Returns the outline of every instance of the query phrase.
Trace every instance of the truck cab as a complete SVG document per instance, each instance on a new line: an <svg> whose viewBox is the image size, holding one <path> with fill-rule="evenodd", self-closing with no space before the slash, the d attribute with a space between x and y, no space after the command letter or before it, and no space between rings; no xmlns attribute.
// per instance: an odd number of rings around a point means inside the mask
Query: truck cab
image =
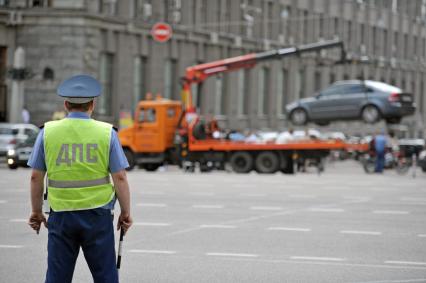
<svg viewBox="0 0 426 283"><path fill-rule="evenodd" d="M133 123L131 127L121 130L118 135L123 148L130 165L129 169L133 169L136 164L148 171L154 171L160 166L166 162L170 163L174 148L173 141L177 126L182 113L182 104L177 101L173 101L159 97L154 100L144 100L139 102L135 110Z"/></svg>

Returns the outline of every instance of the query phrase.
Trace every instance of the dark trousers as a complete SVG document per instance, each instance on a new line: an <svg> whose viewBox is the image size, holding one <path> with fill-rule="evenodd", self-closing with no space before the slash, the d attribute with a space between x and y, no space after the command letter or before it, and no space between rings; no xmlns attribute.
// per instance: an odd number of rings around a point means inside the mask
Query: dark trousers
<svg viewBox="0 0 426 283"><path fill-rule="evenodd" d="M71 283L76 261L81 247L95 283L114 283L118 282L118 275L115 260L114 234L112 217L110 210L100 208L96 209L67 212L51 212L48 221L48 266L45 283Z"/></svg>
<svg viewBox="0 0 426 283"><path fill-rule="evenodd" d="M383 152L377 152L376 155L376 163L375 172L379 172L379 173L383 172L385 163L385 153Z"/></svg>

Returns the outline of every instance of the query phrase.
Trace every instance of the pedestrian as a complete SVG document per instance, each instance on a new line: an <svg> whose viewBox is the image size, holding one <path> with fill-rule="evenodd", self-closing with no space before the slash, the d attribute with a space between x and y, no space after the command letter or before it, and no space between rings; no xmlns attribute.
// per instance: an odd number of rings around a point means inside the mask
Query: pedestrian
<svg viewBox="0 0 426 283"><path fill-rule="evenodd" d="M115 262L115 249L112 211L117 197L120 205L121 212L117 222L117 230L122 229L126 233L132 224L130 213L130 194L125 169L129 166L115 131L111 125L90 118L95 106L94 98L101 94L101 86L97 80L87 75L76 75L59 84L57 94L65 99L64 106L69 115L64 119L46 123L38 136L28 165L32 167L31 182L31 202L32 210L28 223L38 233L42 222L48 229L48 264L45 283L55 282L66 283L71 282L78 253L81 247L95 283L105 282L112 283L118 282L118 274ZM42 209L43 182L46 172L48 177L47 183L50 212L47 224ZM109 181L111 173L114 185Z"/></svg>
<svg viewBox="0 0 426 283"><path fill-rule="evenodd" d="M383 173L385 162L385 152L387 145L387 139L384 133L379 133L375 135L374 140L374 148L376 156L376 161L375 172L379 173Z"/></svg>
<svg viewBox="0 0 426 283"><path fill-rule="evenodd" d="M27 123L26 124L30 123L30 112L28 111L26 106L24 106L22 110L22 117L23 123Z"/></svg>

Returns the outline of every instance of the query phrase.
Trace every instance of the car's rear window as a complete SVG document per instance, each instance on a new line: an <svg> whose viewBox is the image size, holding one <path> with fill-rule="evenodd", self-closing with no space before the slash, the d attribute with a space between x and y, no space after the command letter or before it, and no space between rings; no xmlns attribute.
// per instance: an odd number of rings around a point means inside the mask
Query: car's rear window
<svg viewBox="0 0 426 283"><path fill-rule="evenodd" d="M13 129L11 128L7 128L3 127L2 129L0 126L0 135L13 135Z"/></svg>
<svg viewBox="0 0 426 283"><path fill-rule="evenodd" d="M402 90L399 88L385 83L374 81L365 80L365 84L368 86L378 90L381 91L392 93L402 93Z"/></svg>

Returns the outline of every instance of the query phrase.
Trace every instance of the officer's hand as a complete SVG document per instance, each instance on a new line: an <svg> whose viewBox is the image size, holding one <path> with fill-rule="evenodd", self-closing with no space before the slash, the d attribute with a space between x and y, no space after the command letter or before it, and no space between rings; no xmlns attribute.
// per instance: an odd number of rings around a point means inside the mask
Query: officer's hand
<svg viewBox="0 0 426 283"><path fill-rule="evenodd" d="M38 235L40 229L41 223L44 223L44 225L47 229L47 224L46 219L43 213L44 212L32 212L30 216L28 221L28 225L34 230L37 232Z"/></svg>
<svg viewBox="0 0 426 283"><path fill-rule="evenodd" d="M125 214L121 213L118 219L117 226L117 230L123 229L124 233L125 235L127 231L130 228L133 223L133 221L130 215L129 214Z"/></svg>

